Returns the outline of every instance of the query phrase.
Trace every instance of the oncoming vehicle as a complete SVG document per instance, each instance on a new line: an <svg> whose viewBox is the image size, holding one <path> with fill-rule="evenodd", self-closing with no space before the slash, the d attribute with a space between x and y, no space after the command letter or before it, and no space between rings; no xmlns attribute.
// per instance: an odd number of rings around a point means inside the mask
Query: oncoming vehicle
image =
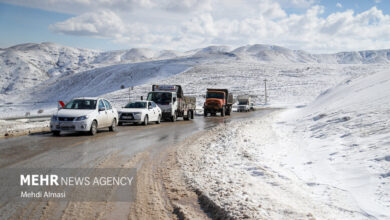
<svg viewBox="0 0 390 220"><path fill-rule="evenodd" d="M132 123L136 124L141 123L146 126L149 122L155 122L158 124L160 123L162 116L162 112L160 108L152 101L135 101L129 103L119 111L119 125L122 125L124 123Z"/></svg>
<svg viewBox="0 0 390 220"><path fill-rule="evenodd" d="M194 114L196 107L196 97L184 96L182 87L179 85L152 85L152 91L148 93L147 100L155 102L160 108L162 112L162 119L167 120L174 122L176 121L178 117L183 117L184 120L189 120L194 118Z"/></svg>
<svg viewBox="0 0 390 220"><path fill-rule="evenodd" d="M237 97L238 104L237 107L237 111L240 112L248 112L252 110L253 112L254 108L254 105L252 101L250 96L248 95L241 95Z"/></svg>
<svg viewBox="0 0 390 220"><path fill-rule="evenodd" d="M232 110L233 98L233 94L226 89L207 89L206 98L203 108L204 108L204 117L208 116L209 113L214 116L219 112L220 113L222 117L226 115L230 115Z"/></svg>
<svg viewBox="0 0 390 220"><path fill-rule="evenodd" d="M65 105L61 108L52 116L50 124L50 128L53 135L60 135L61 130L62 131L89 132L91 135L95 135L97 133L97 129L105 128L109 128L110 131L115 131L116 126L118 122L118 113L116 109L112 107L111 103L107 100L102 98L86 97L84 98L76 98L72 100Z"/></svg>

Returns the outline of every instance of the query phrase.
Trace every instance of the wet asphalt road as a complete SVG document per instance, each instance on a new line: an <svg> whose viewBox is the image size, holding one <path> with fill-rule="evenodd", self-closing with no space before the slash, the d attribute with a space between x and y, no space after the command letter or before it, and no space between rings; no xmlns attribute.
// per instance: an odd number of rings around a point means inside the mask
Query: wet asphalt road
<svg viewBox="0 0 390 220"><path fill-rule="evenodd" d="M106 130L100 130L96 136L90 136L83 134L71 133L63 134L59 137L55 137L48 133L31 135L27 136L4 139L0 140L0 168L12 167L25 168L50 167L51 168L85 168L94 167L108 156L114 154L129 157L146 150L157 152L170 145L175 144L200 131L210 129L221 123L252 118L256 118L271 112L273 109L265 109L247 113L233 113L232 116L224 117L217 116L204 118L203 116L198 116L192 121L163 122L159 125L152 123L148 126L136 125L119 126L116 132L109 132Z"/></svg>

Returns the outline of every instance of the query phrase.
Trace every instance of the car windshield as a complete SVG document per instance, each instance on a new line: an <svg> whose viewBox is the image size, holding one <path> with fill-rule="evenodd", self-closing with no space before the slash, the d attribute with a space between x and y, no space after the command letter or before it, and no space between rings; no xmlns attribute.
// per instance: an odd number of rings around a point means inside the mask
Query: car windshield
<svg viewBox="0 0 390 220"><path fill-rule="evenodd" d="M239 101L239 103L237 104L242 105L248 105L248 101Z"/></svg>
<svg viewBox="0 0 390 220"><path fill-rule="evenodd" d="M95 100L88 100L80 99L76 99L71 101L64 106L64 109L95 109L97 101Z"/></svg>
<svg viewBox="0 0 390 220"><path fill-rule="evenodd" d="M148 100L150 101L154 101L156 103L165 105L170 103L172 99L172 95L171 93L157 92L152 92L148 94Z"/></svg>
<svg viewBox="0 0 390 220"><path fill-rule="evenodd" d="M220 99L224 99L224 93L218 93L208 92L206 98L213 98Z"/></svg>
<svg viewBox="0 0 390 220"><path fill-rule="evenodd" d="M128 103L125 107L126 108L146 108L146 102L130 102L132 103Z"/></svg>

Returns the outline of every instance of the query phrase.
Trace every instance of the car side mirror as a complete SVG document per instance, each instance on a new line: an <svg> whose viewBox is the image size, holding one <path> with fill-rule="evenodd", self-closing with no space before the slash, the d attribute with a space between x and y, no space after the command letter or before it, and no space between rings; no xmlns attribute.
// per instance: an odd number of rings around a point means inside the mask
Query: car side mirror
<svg viewBox="0 0 390 220"><path fill-rule="evenodd" d="M105 108L99 108L99 111L105 111Z"/></svg>
<svg viewBox="0 0 390 220"><path fill-rule="evenodd" d="M153 107L151 106L149 106L148 109L153 109Z"/></svg>
<svg viewBox="0 0 390 220"><path fill-rule="evenodd" d="M176 102L176 97L173 97L173 102Z"/></svg>

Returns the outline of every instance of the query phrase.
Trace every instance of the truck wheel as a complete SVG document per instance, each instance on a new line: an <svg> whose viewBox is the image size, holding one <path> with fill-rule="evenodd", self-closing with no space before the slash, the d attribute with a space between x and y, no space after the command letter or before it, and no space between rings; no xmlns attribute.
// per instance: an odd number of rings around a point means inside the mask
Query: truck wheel
<svg viewBox="0 0 390 220"><path fill-rule="evenodd" d="M122 122L118 122L118 126L122 126L124 124Z"/></svg>
<svg viewBox="0 0 390 220"><path fill-rule="evenodd" d="M148 125L148 116L147 114L144 118L143 124L144 126Z"/></svg>
<svg viewBox="0 0 390 220"><path fill-rule="evenodd" d="M60 136L60 131L53 131L52 134L54 136Z"/></svg>
<svg viewBox="0 0 390 220"><path fill-rule="evenodd" d="M190 118L190 111L187 111L187 116L183 116L184 121L185 120L189 120Z"/></svg>
<svg viewBox="0 0 390 220"><path fill-rule="evenodd" d="M191 119L194 119L194 112L193 111L189 111L191 112Z"/></svg>
<svg viewBox="0 0 390 220"><path fill-rule="evenodd" d="M94 136L92 135L95 135L97 132L97 122L95 121L93 121L91 125L90 132L89 131L90 135Z"/></svg>
<svg viewBox="0 0 390 220"><path fill-rule="evenodd" d="M116 130L116 119L113 119L111 126L109 127L109 131L115 132Z"/></svg>
<svg viewBox="0 0 390 220"><path fill-rule="evenodd" d="M175 115L171 116L171 120L172 122L176 122L177 118L176 114L173 114Z"/></svg>
<svg viewBox="0 0 390 220"><path fill-rule="evenodd" d="M204 117L207 117L208 114L207 111L204 111Z"/></svg>
<svg viewBox="0 0 390 220"><path fill-rule="evenodd" d="M222 108L221 112L221 116L224 117L225 115L225 108Z"/></svg>
<svg viewBox="0 0 390 220"><path fill-rule="evenodd" d="M231 115L231 111L232 111L231 107L227 109L226 114L227 115Z"/></svg>

